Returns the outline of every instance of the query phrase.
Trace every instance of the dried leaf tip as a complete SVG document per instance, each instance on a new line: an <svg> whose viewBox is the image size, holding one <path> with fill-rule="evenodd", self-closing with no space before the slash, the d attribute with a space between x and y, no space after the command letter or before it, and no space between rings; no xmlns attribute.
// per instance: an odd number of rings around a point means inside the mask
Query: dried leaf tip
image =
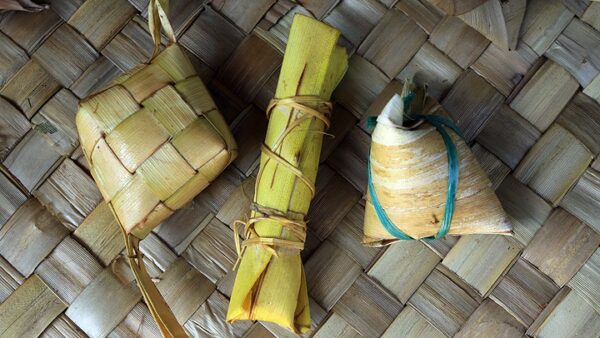
<svg viewBox="0 0 600 338"><path fill-rule="evenodd" d="M380 124L384 124L396 127L402 126L404 111L404 107L403 101L400 95L394 94L385 106L376 121Z"/></svg>
<svg viewBox="0 0 600 338"><path fill-rule="evenodd" d="M389 125L395 127L401 127L406 120L404 116L409 113L412 107L412 102L416 95L415 89L415 85L412 81L412 79L405 79L401 94L394 94L385 106L377 119L377 122Z"/></svg>

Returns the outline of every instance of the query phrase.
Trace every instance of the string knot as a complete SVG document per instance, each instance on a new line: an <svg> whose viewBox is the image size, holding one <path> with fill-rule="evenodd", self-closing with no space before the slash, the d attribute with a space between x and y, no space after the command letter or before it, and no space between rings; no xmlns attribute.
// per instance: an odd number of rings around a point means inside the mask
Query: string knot
<svg viewBox="0 0 600 338"><path fill-rule="evenodd" d="M333 107L332 103L328 101L324 101L320 96L295 96L279 99L275 98L270 101L266 111L268 120L274 108L278 106L286 106L301 114L308 115L309 118L312 117L319 119L325 124L327 130L330 126L330 118Z"/></svg>
<svg viewBox="0 0 600 338"><path fill-rule="evenodd" d="M256 192L251 208L251 217L246 221L236 220L233 225L235 243L238 256L234 269L238 266L245 251L248 246L260 246L277 257L277 249L282 248L299 251L303 250L306 238L307 224L305 220L305 215L288 211L283 211L261 205L257 202ZM283 106L290 109L291 121L276 139L269 145L265 143L261 146L261 152L265 159L257 177L256 186L259 186L264 166L269 161L273 161L290 172L305 185L311 194L311 200L317 192L313 180L305 175L298 166L298 158L289 159L285 158L280 154L283 142L288 135L297 130L304 122L316 120L322 122L325 128L329 128L331 111L333 107L331 102L325 101L317 96L294 96L285 98L271 100L266 111L267 119L271 116L276 107ZM280 237L267 237L259 235L255 228L258 222L270 221L275 222L283 228ZM242 233L245 240L240 241L240 228L243 228ZM292 235L292 239L286 239L290 236L284 237L284 231Z"/></svg>
<svg viewBox="0 0 600 338"><path fill-rule="evenodd" d="M306 238L307 224L303 215L284 214L278 210L266 207L253 203L251 212L252 216L246 221L237 220L234 222L233 229L235 244L238 257L234 266L235 271L247 247L255 245L260 246L269 251L277 257L277 252L276 248L283 248L300 251L303 250ZM260 236L255 229L255 225L259 222L268 220L276 222L294 236L297 240L292 240L273 237L268 237ZM240 228L243 227L242 235L246 240L240 241Z"/></svg>

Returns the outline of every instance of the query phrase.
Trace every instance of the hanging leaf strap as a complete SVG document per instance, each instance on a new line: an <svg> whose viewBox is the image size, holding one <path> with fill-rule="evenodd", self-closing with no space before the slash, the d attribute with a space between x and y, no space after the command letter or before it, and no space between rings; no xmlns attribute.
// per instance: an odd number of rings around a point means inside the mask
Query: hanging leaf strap
<svg viewBox="0 0 600 338"><path fill-rule="evenodd" d="M143 260L143 256L139 248L140 239L121 227L122 232L125 240L128 261L144 300L153 318L154 318L163 337L168 338L188 337L184 329L177 320L174 314L165 300L147 271ZM149 29L154 42L155 49L152 58L156 56L161 52L160 48L161 36L161 26L169 39L169 45L174 44L176 40L173 30L168 18L168 0L150 0L148 7L148 19Z"/></svg>
<svg viewBox="0 0 600 338"><path fill-rule="evenodd" d="M123 231L126 246L128 262L135 277L145 302L152 316L155 320L160 330L163 337L169 338L188 337L185 331L179 323L148 273L143 260L143 256L139 248L140 239Z"/></svg>
<svg viewBox="0 0 600 338"><path fill-rule="evenodd" d="M433 125L441 136L446 147L448 160L448 186L445 210L443 219L438 233L434 236L423 238L426 240L438 239L446 236L449 232L455 206L455 200L459 177L459 159L456 145L448 133L447 128L451 129L462 138L462 134L459 128L449 119L441 116L433 115L417 115L412 118L418 120L423 120ZM369 153L368 164L368 187L371 200L379 220L387 231L393 236L399 239L406 240L410 240L414 239L399 229L391 220L384 209L381 205L376 193L372 179L371 158Z"/></svg>
<svg viewBox="0 0 600 338"><path fill-rule="evenodd" d="M169 0L150 0L148 7L148 20L149 30L154 43L154 50L152 58L153 58L160 53L161 35L161 26L169 40L169 45L176 43L176 37L173 28L168 18Z"/></svg>

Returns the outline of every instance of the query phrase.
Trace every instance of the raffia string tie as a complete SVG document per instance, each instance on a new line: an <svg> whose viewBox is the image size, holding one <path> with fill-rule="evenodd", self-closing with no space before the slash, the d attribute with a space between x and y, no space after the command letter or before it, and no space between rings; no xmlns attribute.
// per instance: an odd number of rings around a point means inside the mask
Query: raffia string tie
<svg viewBox="0 0 600 338"><path fill-rule="evenodd" d="M305 220L305 215L295 215L287 214L278 210L256 204L256 193L252 206L252 216L246 221L235 220L233 228L235 242L238 258L233 268L236 269L247 247L257 245L277 255L277 248L284 248L299 251L303 250L306 238L307 224ZM330 116L332 109L332 103L324 100L317 96L295 96L281 99L271 99L266 112L268 119L276 106L285 106L290 108L296 116L295 120L287 127L275 141L271 147L265 144L261 145L261 152L266 157L265 166L268 161L272 160L289 171L305 184L313 198L316 192L314 184L298 167L278 154L285 138L303 123L308 120L315 119L322 121L327 129L330 125ZM267 220L274 221L295 236L298 240L292 240L260 236L255 229L256 223ZM243 227L244 241L240 241L239 227ZM262 167L257 178L256 187L262 175Z"/></svg>
<svg viewBox="0 0 600 338"><path fill-rule="evenodd" d="M301 220L294 220L291 215L285 215L279 211L261 206L253 202L252 209L253 216L246 222L238 220L234 222L233 232L238 258L233 268L236 269L245 251L248 246L258 245L269 251L277 257L277 252L276 247L299 251L303 250L306 237L307 226L305 221ZM278 238L263 237L259 236L254 227L257 223L265 220L269 220L277 222L298 238L297 241ZM244 241L240 241L240 235L239 230L243 226L243 231Z"/></svg>
<svg viewBox="0 0 600 338"><path fill-rule="evenodd" d="M314 117L322 121L325 125L325 129L330 128L330 122L329 118L333 107L332 103L328 101L324 101L320 96L294 96L292 97L277 99L272 99L269 104L266 111L268 120L274 108L278 106L286 106L294 109L297 113L304 114L308 118ZM314 105L316 108L307 105L307 104ZM286 135L285 131L282 135Z"/></svg>

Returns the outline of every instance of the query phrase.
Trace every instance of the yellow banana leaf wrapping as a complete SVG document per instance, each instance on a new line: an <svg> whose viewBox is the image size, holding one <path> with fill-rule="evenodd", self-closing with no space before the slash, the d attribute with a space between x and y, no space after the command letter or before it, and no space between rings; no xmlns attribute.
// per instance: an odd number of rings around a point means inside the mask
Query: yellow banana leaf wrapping
<svg viewBox="0 0 600 338"><path fill-rule="evenodd" d="M239 320L260 320L276 323L297 333L307 332L310 328L310 318L307 286L300 254L305 238L305 219L313 195L324 130L327 126L331 106L328 100L347 69L347 58L345 50L336 44L341 32L316 20L298 14L294 19L291 28L276 92L268 112L269 124L261 155L260 170L256 181L254 202L249 221L245 222L246 238L239 253L241 257L227 315L228 322Z"/></svg>

